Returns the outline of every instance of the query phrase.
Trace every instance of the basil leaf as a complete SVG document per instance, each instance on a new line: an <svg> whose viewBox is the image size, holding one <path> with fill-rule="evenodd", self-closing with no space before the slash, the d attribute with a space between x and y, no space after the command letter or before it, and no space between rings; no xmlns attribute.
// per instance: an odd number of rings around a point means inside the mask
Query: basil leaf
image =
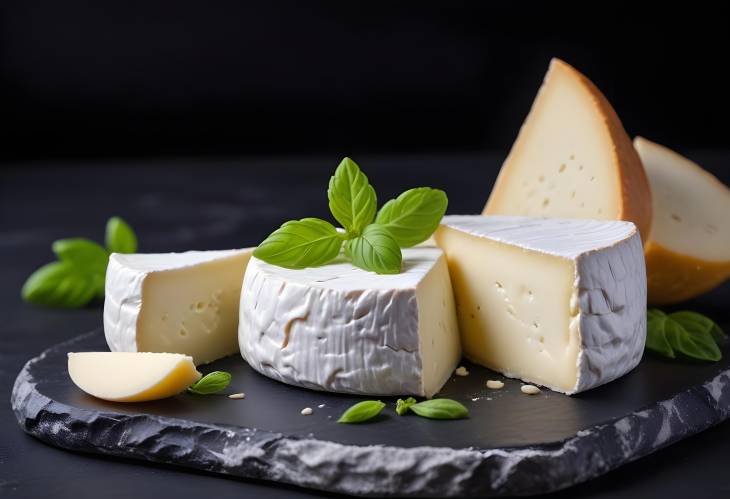
<svg viewBox="0 0 730 499"><path fill-rule="evenodd" d="M105 249L97 243L87 239L81 238L69 238L55 241L52 245L52 249L60 261L66 261L90 268L94 268L101 269L101 273L105 273L109 255Z"/></svg>
<svg viewBox="0 0 730 499"><path fill-rule="evenodd" d="M105 240L106 246L109 252L126 253L135 253L137 250L137 239L135 234L131 227L120 217L112 217L107 221Z"/></svg>
<svg viewBox="0 0 730 499"><path fill-rule="evenodd" d="M410 407L417 403L416 398L410 397L404 400L402 399L398 399L396 405L396 413L401 416L407 413Z"/></svg>
<svg viewBox="0 0 730 499"><path fill-rule="evenodd" d="M347 157L342 160L329 182L328 197L330 210L335 219L352 235L360 235L367 225L371 223L375 217L377 206L377 200L375 190L369 183L368 179L353 160Z"/></svg>
<svg viewBox="0 0 730 499"><path fill-rule="evenodd" d="M646 348L660 355L670 358L676 358L675 354L671 346L667 340L665 332L665 324L667 319L666 314L658 310L652 309L647 312L647 329Z"/></svg>
<svg viewBox="0 0 730 499"><path fill-rule="evenodd" d="M395 199L388 201L378 212L375 222L385 226L391 233L401 248L410 247L422 242L432 235L438 226L447 209L448 199L444 191L425 187L421 187L405 191Z"/></svg>
<svg viewBox="0 0 730 499"><path fill-rule="evenodd" d="M315 218L306 218L296 221L290 221L285 223L265 239L256 249L252 255L271 264L293 269L299 269L323 265L334 259L339 253L344 236L337 232L336 228L328 222Z"/></svg>
<svg viewBox="0 0 730 499"><path fill-rule="evenodd" d="M372 400L368 400L357 403L346 410L337 421L339 423L346 423L346 424L363 422L373 418L379 414L385 406L384 402Z"/></svg>
<svg viewBox="0 0 730 499"><path fill-rule="evenodd" d="M701 314L690 311L680 311L669 314L670 318L680 323L688 332L703 331L710 333L715 340L718 341L725 339L727 337L720 327L711 319Z"/></svg>
<svg viewBox="0 0 730 499"><path fill-rule="evenodd" d="M410 406L410 410L422 417L433 419L459 419L468 417L468 409L459 402L449 399L430 399Z"/></svg>
<svg viewBox="0 0 730 499"><path fill-rule="evenodd" d="M696 330L691 333L686 330L680 323L668 317L665 323L665 332L667 340L675 352L683 357L698 360L705 360L716 361L721 359L722 355L712 335L707 331Z"/></svg>
<svg viewBox="0 0 730 499"><path fill-rule="evenodd" d="M223 390L229 385L232 377L230 373L222 371L215 371L206 375L186 389L188 392L193 394L202 395L214 394Z"/></svg>
<svg viewBox="0 0 730 499"><path fill-rule="evenodd" d="M366 227L361 236L348 240L345 253L350 256L353 264L363 269L381 274L398 274L401 270L402 254L397 242L386 228L377 224L371 224Z"/></svg>
<svg viewBox="0 0 730 499"><path fill-rule="evenodd" d="M82 267L69 261L59 261L47 264L35 271L26 281L22 288L21 293L23 299L29 302L43 305L70 308L77 308L85 305L92 300L97 291L98 273L90 272Z"/></svg>

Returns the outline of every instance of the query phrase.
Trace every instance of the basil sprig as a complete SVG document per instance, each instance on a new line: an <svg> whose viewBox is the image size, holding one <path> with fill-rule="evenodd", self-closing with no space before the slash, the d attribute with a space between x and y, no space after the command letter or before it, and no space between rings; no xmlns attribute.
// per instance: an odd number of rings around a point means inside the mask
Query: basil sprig
<svg viewBox="0 0 730 499"><path fill-rule="evenodd" d="M371 400L367 400L358 403L352 406L345 411L338 420L337 422L347 424L364 422L377 416L383 409L386 405L381 401Z"/></svg>
<svg viewBox="0 0 730 499"><path fill-rule="evenodd" d="M230 373L223 371L215 371L206 375L186 389L190 393L198 395L205 395L217 393L225 389L230 383L232 377Z"/></svg>
<svg viewBox="0 0 730 499"><path fill-rule="evenodd" d="M396 405L396 410L397 415L401 416L407 413L411 406L417 403L417 399L410 397L406 399L398 399Z"/></svg>
<svg viewBox="0 0 730 499"><path fill-rule="evenodd" d="M447 208L448 199L443 191L426 187L411 189L389 201L377 213L377 196L367 177L352 159L344 158L330 179L327 193L331 214L345 229L341 231L327 221L315 218L306 218L285 223L265 239L254 252L254 256L268 263L287 268L297 269L320 266L330 262L338 256L344 244L344 255L355 265L363 269L381 274L395 274L401 272L402 258L401 248L411 247L428 239L438 226Z"/></svg>
<svg viewBox="0 0 730 499"><path fill-rule="evenodd" d="M119 217L113 217L108 220L106 227L106 248L93 241L83 238L72 238L57 240L52 245L52 250L59 260L43 266L30 275L22 287L21 294L25 301L42 305L67 308L77 308L82 307L95 299L102 299L104 295L105 275L110 252L133 253L137 251L137 240L130 226Z"/></svg>
<svg viewBox="0 0 730 499"><path fill-rule="evenodd" d="M446 420L467 418L469 414L467 408L463 405L455 400L438 398L440 399L432 399L410 405L406 410L410 410L419 416L431 419L439 419Z"/></svg>
<svg viewBox="0 0 730 499"><path fill-rule="evenodd" d="M664 357L673 358L682 358L709 361L718 361L723 357L717 343L727 337L720 327L712 320L701 314L689 311L681 311L667 314L657 309L650 309L647 313L647 332L646 349Z"/></svg>

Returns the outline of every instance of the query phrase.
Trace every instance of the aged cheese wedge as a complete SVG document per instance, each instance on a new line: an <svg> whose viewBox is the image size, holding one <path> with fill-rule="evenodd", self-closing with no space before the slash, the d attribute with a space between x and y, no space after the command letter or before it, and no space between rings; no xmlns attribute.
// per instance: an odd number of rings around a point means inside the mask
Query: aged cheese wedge
<svg viewBox="0 0 730 499"><path fill-rule="evenodd" d="M201 375L196 369L192 357L180 354L164 353L97 352L68 353L68 372L74 384L86 393L101 399L118 402L141 402L166 398L181 392L193 383L200 379Z"/></svg>
<svg viewBox="0 0 730 499"><path fill-rule="evenodd" d="M439 390L450 376L460 358L460 346L452 290L445 258L439 248L418 247L403 250L403 272L395 275L380 275L362 270L342 259L322 267L300 270L289 270L252 258L245 275L241 297L239 336L241 355L254 369L279 381L318 390L375 395L416 395L430 397Z"/></svg>
<svg viewBox="0 0 730 499"><path fill-rule="evenodd" d="M730 276L730 189L712 175L688 159L660 145L638 136L634 143L648 174L653 197L653 222L645 248L647 270L649 302L655 304L675 303L697 296L725 282Z"/></svg>
<svg viewBox="0 0 730 499"><path fill-rule="evenodd" d="M574 394L611 381L633 369L641 360L646 334L646 280L642 244L634 224L629 222L570 219L533 219L519 216L445 216L434 240L445 250L453 284L464 353L469 359L506 375L568 394Z"/></svg>
<svg viewBox="0 0 730 499"><path fill-rule="evenodd" d="M616 113L601 92L583 75L563 61L553 59L530 112L503 166L484 210L484 214L521 215L539 217L583 218L609 220L626 220L634 222L643 237L648 233L651 221L651 201L648 183L640 160Z"/></svg>
<svg viewBox="0 0 730 499"><path fill-rule="evenodd" d="M244 272L253 249L215 251L191 251L183 253L149 254L111 254L106 276L104 315L104 328L109 350L127 352L173 352L192 356L196 364L207 363L238 352L237 332L240 291Z"/></svg>

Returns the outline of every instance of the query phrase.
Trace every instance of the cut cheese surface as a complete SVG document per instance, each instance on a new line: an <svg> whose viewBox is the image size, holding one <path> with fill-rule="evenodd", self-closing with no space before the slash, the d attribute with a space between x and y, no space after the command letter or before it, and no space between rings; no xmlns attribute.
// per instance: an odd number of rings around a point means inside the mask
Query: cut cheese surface
<svg viewBox="0 0 730 499"><path fill-rule="evenodd" d="M628 222L469 215L445 217L435 235L436 242L446 253L455 295L464 354L473 361L512 377L539 384L567 394L577 393L613 380L634 368L641 359L646 335L646 284L642 245L634 224Z"/></svg>
<svg viewBox="0 0 730 499"><path fill-rule="evenodd" d="M651 220L651 201L648 183L639 158L616 113L600 91L584 76L563 61L553 59L533 105L503 166L484 210L484 214L518 215L540 217L582 218L608 220L627 220L635 223L643 237L648 233Z"/></svg>
<svg viewBox="0 0 730 499"><path fill-rule="evenodd" d="M360 269L342 259L321 267L301 270L284 269L252 258L245 275L241 297L239 339L242 356L257 371L283 382L318 390L375 395L417 395L430 397L440 390L453 371L460 357L459 338L450 279L443 252L438 248L418 247L403 250L403 269L401 274L380 275Z"/></svg>
<svg viewBox="0 0 730 499"><path fill-rule="evenodd" d="M658 304L679 302L696 296L722 283L730 276L730 189L708 172L695 163L671 150L641 137L636 137L634 144L644 163L652 190L654 219L645 249L648 279L649 301Z"/></svg>
<svg viewBox="0 0 730 499"><path fill-rule="evenodd" d="M200 379L201 375L196 369L192 358L186 355L166 353L95 352L68 353L68 372L75 385L88 394L101 399L118 402L141 402L166 398L181 392L193 383Z"/></svg>
<svg viewBox="0 0 730 499"><path fill-rule="evenodd" d="M104 324L105 334L110 350L125 352L173 352L192 356L196 364L207 363L238 352L237 333L240 292L244 272L253 249L213 251L191 251L183 253L149 254L111 254L106 276L106 295L104 307Z"/></svg>

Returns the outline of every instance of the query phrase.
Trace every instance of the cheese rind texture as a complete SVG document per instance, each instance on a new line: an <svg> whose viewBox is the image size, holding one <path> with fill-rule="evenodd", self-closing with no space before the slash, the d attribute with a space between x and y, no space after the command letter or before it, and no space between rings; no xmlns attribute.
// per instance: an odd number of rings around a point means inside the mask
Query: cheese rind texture
<svg viewBox="0 0 730 499"><path fill-rule="evenodd" d="M416 395L431 397L441 388L453 371L460 357L459 338L451 285L445 258L439 248L418 247L403 250L403 269L401 274L380 275L362 270L341 259L322 267L299 270L284 269L252 257L245 275L241 296L239 340L242 357L257 371L279 381L316 390L375 395Z"/></svg>
<svg viewBox="0 0 730 499"><path fill-rule="evenodd" d="M140 402L167 398L183 391L193 383L200 379L201 375L196 369L190 356L168 353L97 352L68 353L68 372L75 385L88 394L106 400L118 402Z"/></svg>
<svg viewBox="0 0 730 499"><path fill-rule="evenodd" d="M649 185L640 159L613 108L600 91L586 77L563 61L553 59L533 105L503 166L484 210L484 214L612 220L627 220L636 223L642 238L647 235L651 224L652 210Z"/></svg>
<svg viewBox="0 0 730 499"><path fill-rule="evenodd" d="M121 352L170 352L193 356L196 364L207 363L238 352L237 334L240 288L245 269L253 249L198 251L158 254L111 254L106 276L104 314L105 337L110 350Z"/></svg>
<svg viewBox="0 0 730 499"><path fill-rule="evenodd" d="M631 222L570 219L534 219L520 216L445 216L435 235L436 241L446 252L455 295L464 354L473 361L507 375L569 394L578 393L618 378L635 367L641 359L646 336L646 276L641 241L635 226Z"/></svg>

